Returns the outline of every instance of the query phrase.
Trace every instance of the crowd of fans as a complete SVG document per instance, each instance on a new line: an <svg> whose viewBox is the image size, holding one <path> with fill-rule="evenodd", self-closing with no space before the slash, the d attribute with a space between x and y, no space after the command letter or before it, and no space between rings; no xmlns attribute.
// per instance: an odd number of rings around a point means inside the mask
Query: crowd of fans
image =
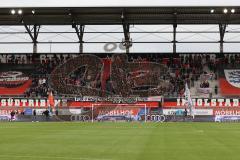
<svg viewBox="0 0 240 160"><path fill-rule="evenodd" d="M48 95L49 88L48 85L47 80L44 78L33 78L32 81L32 83L30 87L25 93L26 97L47 97Z"/></svg>
<svg viewBox="0 0 240 160"><path fill-rule="evenodd" d="M227 68L239 68L240 66L240 55L238 54L232 55L234 54L227 54L229 55L224 55L222 58L222 64L221 62L222 67Z"/></svg>
<svg viewBox="0 0 240 160"><path fill-rule="evenodd" d="M34 67L34 73L31 75L32 79L32 84L30 88L25 92L25 96L28 97L46 97L48 96L49 88L49 76L55 67L66 62L66 60L70 58L70 56L66 57L66 59L65 60L63 56L58 56L54 55L54 56L50 58L47 55L45 59L40 61L41 62L34 63L36 64Z"/></svg>
<svg viewBox="0 0 240 160"><path fill-rule="evenodd" d="M229 55L221 57L216 57L216 55L200 54L179 55L175 56L152 54L136 55L115 55L111 56L107 55L100 57L112 60L111 69L111 75L106 78L106 86L104 92L102 89L102 74L103 64L101 58L97 58L93 55L81 55L75 59L71 55L65 56L60 56L54 55L49 58L47 54L45 59L41 60L30 55L24 58L9 56L5 62L1 60L1 63L28 64L33 64L33 71L30 76L32 80L32 85L26 92L26 97L46 97L50 87L53 87L57 93L68 94L88 95L95 96L100 96L108 94L116 94L125 96L136 95L146 96L149 95L160 95L165 94L173 96L178 96L184 94L185 83L187 83L189 87L197 87L206 88L210 87L209 82L205 79L199 86L195 86L195 82L199 80L203 74L210 74L215 78L217 78L217 70L220 66L237 67L240 63L240 55ZM152 72L134 72L134 70L148 70ZM8 86L3 83L0 86Z"/></svg>

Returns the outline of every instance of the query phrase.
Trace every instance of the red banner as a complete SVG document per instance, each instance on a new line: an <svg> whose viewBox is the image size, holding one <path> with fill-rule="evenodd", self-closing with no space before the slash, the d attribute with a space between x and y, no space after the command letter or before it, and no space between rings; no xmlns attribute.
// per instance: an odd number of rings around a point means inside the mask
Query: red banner
<svg viewBox="0 0 240 160"><path fill-rule="evenodd" d="M29 80L22 85L18 87L14 88L12 88L0 87L0 95L23 95L26 90L31 86L32 82L33 81Z"/></svg>
<svg viewBox="0 0 240 160"><path fill-rule="evenodd" d="M225 96L234 95L239 95L240 93L240 88L235 87L230 84L225 78L220 78L219 81L221 90L221 94L224 96L227 95Z"/></svg>

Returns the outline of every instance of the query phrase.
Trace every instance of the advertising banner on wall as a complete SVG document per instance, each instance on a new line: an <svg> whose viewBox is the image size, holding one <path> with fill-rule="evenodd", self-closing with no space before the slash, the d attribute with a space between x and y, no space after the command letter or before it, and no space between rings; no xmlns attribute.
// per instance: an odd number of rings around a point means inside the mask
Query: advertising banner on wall
<svg viewBox="0 0 240 160"><path fill-rule="evenodd" d="M163 109L163 114L166 115L183 115L184 111L184 109ZM213 110L211 109L196 109L195 111L194 109L194 114L197 115L213 115Z"/></svg>
<svg viewBox="0 0 240 160"><path fill-rule="evenodd" d="M116 107L114 108L102 107L98 109L97 110L97 115L96 119L101 120L106 120L113 119L124 120L129 119L138 120L141 112L144 112L144 108L134 108L130 106L128 107Z"/></svg>
<svg viewBox="0 0 240 160"><path fill-rule="evenodd" d="M55 98L54 102L54 106L56 107L63 108L89 108L93 107L104 106L103 105L111 107L111 105L119 104L129 106L133 104L135 104L132 106L140 106L150 108L155 108L159 107L159 101L149 101L148 99L140 101L136 97L136 100L132 101L128 101L128 99L119 97L117 99L119 100L111 99L109 100L105 99L97 99L96 101L96 97L88 97L88 99L78 99L70 98L66 99ZM49 104L48 99L44 98L39 99L37 98L0 98L0 109L9 108L48 108Z"/></svg>
<svg viewBox="0 0 240 160"><path fill-rule="evenodd" d="M30 98L0 98L0 108L12 108L10 107L17 108L35 108L47 108L49 105L49 103L47 99ZM62 99L56 99L55 102L55 106L64 106L64 100Z"/></svg>
<svg viewBox="0 0 240 160"><path fill-rule="evenodd" d="M215 108L217 109L213 109L213 114L216 115L240 115L240 108L223 108L225 109L221 108Z"/></svg>
<svg viewBox="0 0 240 160"><path fill-rule="evenodd" d="M240 107L240 99L236 98L211 98L213 99L205 98L192 98L193 105L197 108L219 108L217 107L223 108L236 107ZM165 98L164 100L163 107L166 108L185 108L186 100L182 98Z"/></svg>

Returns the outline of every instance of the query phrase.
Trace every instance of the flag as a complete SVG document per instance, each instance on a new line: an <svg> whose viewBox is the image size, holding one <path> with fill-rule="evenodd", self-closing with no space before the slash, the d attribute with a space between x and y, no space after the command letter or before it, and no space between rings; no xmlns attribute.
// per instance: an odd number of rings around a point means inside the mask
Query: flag
<svg viewBox="0 0 240 160"><path fill-rule="evenodd" d="M185 90L184 94L185 98L185 104L189 109L190 115L193 116L194 119L194 108L193 103L191 97L190 88L189 90L188 85L186 82L185 86Z"/></svg>
<svg viewBox="0 0 240 160"><path fill-rule="evenodd" d="M50 91L48 96L48 100L50 108L53 108L54 106L54 97L52 91Z"/></svg>

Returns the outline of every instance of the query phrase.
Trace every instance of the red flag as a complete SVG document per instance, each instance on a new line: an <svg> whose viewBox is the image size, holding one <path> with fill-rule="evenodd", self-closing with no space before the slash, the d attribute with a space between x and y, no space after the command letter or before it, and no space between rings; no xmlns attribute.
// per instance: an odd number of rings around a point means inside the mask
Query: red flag
<svg viewBox="0 0 240 160"><path fill-rule="evenodd" d="M54 97L52 93L52 91L50 91L48 97L48 99L50 107L52 107L53 109L54 105Z"/></svg>

